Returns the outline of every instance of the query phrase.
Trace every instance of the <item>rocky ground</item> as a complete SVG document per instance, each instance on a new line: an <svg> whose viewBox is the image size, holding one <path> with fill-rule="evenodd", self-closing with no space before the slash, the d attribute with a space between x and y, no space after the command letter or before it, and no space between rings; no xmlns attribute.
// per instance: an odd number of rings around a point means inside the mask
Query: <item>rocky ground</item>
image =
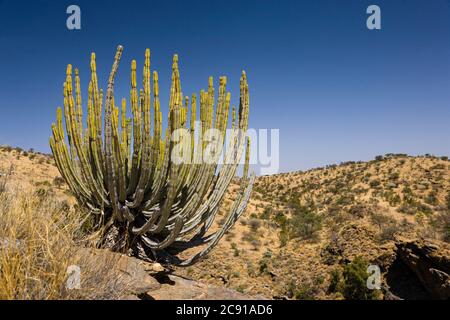
<svg viewBox="0 0 450 320"><path fill-rule="evenodd" d="M450 285L448 275L448 243L450 239L450 163L446 157L439 158L432 156L413 157L390 154L368 162L349 162L311 170L257 178L250 203L245 214L208 258L192 268L177 270L178 273L206 283L226 286L247 294L259 294L268 298L293 299L341 299L346 297L342 292L330 290L333 274L341 273L359 256L368 264L378 264L382 272L383 289L376 298L390 297L392 290L397 291L390 269L401 248L424 241L432 243L447 260L438 270L446 272L439 283L445 287L447 298ZM419 285L413 288L418 294L401 291L396 293L402 298L422 297L425 290L420 281ZM408 279L412 281L419 277L414 269ZM409 265L409 271L412 263L401 260L399 266ZM233 198L233 189L228 197Z"/></svg>
<svg viewBox="0 0 450 320"><path fill-rule="evenodd" d="M220 298L244 299L254 297L273 299L347 299L358 297L378 299L450 298L450 256L449 252L450 230L450 163L446 157L423 156L417 157L389 154L368 162L350 162L302 172L295 172L257 178L250 203L244 215L205 260L192 267L170 269L157 265L151 265L123 256L117 271L140 279L136 288L123 298L158 299L183 298L201 299ZM9 187L54 195L73 206L75 202L66 188L49 156L4 146L0 151L0 172L8 178ZM368 291L357 281L359 272L364 269L364 287L367 276L366 267L371 264L378 266L382 273L381 290ZM223 205L224 210L232 202L238 184L232 184ZM102 251L93 254L107 254Z"/></svg>

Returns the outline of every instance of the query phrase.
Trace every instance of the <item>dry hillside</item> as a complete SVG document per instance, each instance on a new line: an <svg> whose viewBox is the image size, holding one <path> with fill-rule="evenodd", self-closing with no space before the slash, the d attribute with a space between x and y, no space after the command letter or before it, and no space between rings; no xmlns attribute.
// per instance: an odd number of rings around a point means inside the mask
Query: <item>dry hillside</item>
<svg viewBox="0 0 450 320"><path fill-rule="evenodd" d="M347 266L357 260L364 264L373 263L379 265L383 273L383 289L369 298L381 298L395 288L389 269L395 256L398 242L419 239L429 239L438 246L440 254L448 259L448 243L450 239L450 163L446 157L439 158L432 156L414 157L390 154L368 162L350 162L306 171L259 177L256 181L251 200L244 215L206 259L194 266L184 269L175 269L173 273L209 284L229 287L250 295L260 295L268 298L311 299L343 298L346 294L344 290ZM4 180L7 175L9 187L25 192L50 193L66 201L71 205L75 204L59 175L51 157L37 153L24 151L18 148L2 147L0 151L0 171ZM221 216L233 198L237 184L230 187ZM409 288L407 296L416 297L427 296L421 289ZM399 289L394 294L406 292Z"/></svg>
<svg viewBox="0 0 450 320"><path fill-rule="evenodd" d="M306 171L259 177L256 181L251 201L243 217L207 259L192 268L177 271L190 277L207 282L224 285L246 293L260 294L269 298L295 298L304 299L343 298L338 290L329 290L334 276L344 270L345 266L359 256L368 263L379 264L382 271L386 271L395 255L395 242L425 238L439 244L445 257L450 258L447 251L450 234L450 164L447 157L438 158L433 156L414 157L390 154L368 162L349 162ZM412 288L409 293L399 289L397 294L404 293L406 297L420 297L419 289ZM388 289L396 285L389 283L389 274L385 272L383 287Z"/></svg>

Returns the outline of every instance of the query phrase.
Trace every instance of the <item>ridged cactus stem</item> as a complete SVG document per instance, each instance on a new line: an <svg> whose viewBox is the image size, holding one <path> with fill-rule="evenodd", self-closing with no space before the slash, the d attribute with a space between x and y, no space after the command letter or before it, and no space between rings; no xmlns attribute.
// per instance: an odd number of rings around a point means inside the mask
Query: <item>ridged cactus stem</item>
<svg viewBox="0 0 450 320"><path fill-rule="evenodd" d="M58 107L56 123L52 125L51 149L57 166L75 197L92 212L94 220L93 232L102 233L102 245L124 252L131 252L143 259L159 259L164 262L185 266L190 265L202 258L213 248L244 211L249 198L254 177L248 178L250 141L246 136L249 108L247 77L243 71L240 81L239 111L234 106L231 113L232 131L224 156L225 164L219 167L218 162L226 140L226 129L229 122L231 94L226 91L227 77L220 77L216 100L213 78L209 77L207 90L201 90L199 96L192 94L191 98L182 94L178 55L174 55L173 59L166 132L163 130L158 73L150 70L150 49L145 50L142 89L138 88L136 71L138 66L134 59L131 63L131 84L129 104L133 116L127 119L127 100L123 99L115 106L114 87L115 79L123 49L118 46L108 81L105 98L98 84L96 58L92 52L90 64L91 75L88 87L86 122L87 127L83 129L83 117L79 71L75 68L75 96L72 87L72 66L68 64L64 89L64 114ZM236 172L245 149L245 160L241 188L223 223L219 225L216 232L207 234L215 219L225 194ZM183 260L174 253L198 246L204 247L190 258ZM174 150L180 150L182 162L176 160ZM215 129L218 135L208 136L208 129ZM199 113L200 127L196 127L197 113ZM64 119L67 136L67 147L63 124Z"/></svg>

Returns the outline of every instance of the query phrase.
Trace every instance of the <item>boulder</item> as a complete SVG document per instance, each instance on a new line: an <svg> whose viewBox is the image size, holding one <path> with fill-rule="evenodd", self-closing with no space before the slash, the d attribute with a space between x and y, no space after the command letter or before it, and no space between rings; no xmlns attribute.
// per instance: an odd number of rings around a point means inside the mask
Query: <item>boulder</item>
<svg viewBox="0 0 450 320"><path fill-rule="evenodd" d="M153 270L154 268L151 263L146 262L123 254L112 252L106 249L80 249L80 254L84 257L83 261L87 264L98 263L111 266L111 272L107 276L115 278L126 290L130 296L144 294L150 290L158 289L161 285L155 278L151 276L149 270ZM128 296L123 298L128 300Z"/></svg>
<svg viewBox="0 0 450 320"><path fill-rule="evenodd" d="M446 300L450 299L450 251L448 245L444 243L434 243L430 241L420 240L414 240L416 241L403 242L397 243L397 255L401 260L417 277L423 286L430 294L433 298Z"/></svg>

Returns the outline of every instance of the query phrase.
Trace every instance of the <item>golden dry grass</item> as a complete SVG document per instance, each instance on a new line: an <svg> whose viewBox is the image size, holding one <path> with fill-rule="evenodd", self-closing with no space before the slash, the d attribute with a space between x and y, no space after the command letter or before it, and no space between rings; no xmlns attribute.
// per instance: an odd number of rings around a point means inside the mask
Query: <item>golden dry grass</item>
<svg viewBox="0 0 450 320"><path fill-rule="evenodd" d="M59 201L52 196L41 192L28 193L10 190L0 194L0 299L117 299L124 295L127 289L126 284L116 277L113 271L114 259L93 260L88 250L80 250L81 246L88 244L81 231L83 215L77 212L64 201ZM68 278L68 267L72 265L79 266L81 271L79 289L68 289L66 285Z"/></svg>

